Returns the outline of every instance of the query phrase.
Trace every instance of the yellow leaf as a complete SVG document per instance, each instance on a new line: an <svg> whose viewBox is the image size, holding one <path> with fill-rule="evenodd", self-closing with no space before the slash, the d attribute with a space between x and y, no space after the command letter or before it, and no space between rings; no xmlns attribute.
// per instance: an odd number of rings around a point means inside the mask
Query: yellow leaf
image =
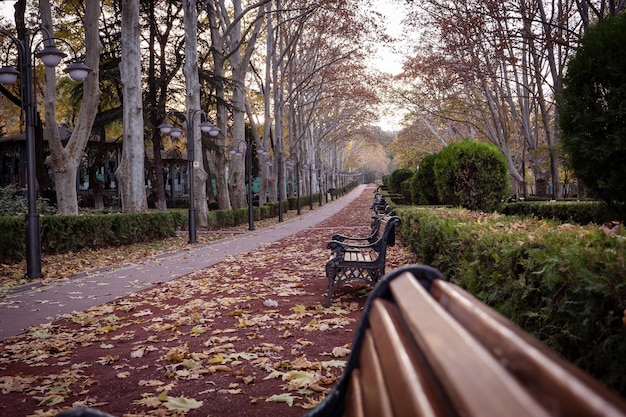
<svg viewBox="0 0 626 417"><path fill-rule="evenodd" d="M211 364L222 364L225 360L224 356L220 353L208 360L208 363Z"/></svg>
<svg viewBox="0 0 626 417"><path fill-rule="evenodd" d="M309 321L309 323L305 326L303 330L308 331L314 331L319 329L318 323L317 319L313 318L313 319Z"/></svg>
<svg viewBox="0 0 626 417"><path fill-rule="evenodd" d="M306 306L302 305L303 304L299 304L292 307L292 311L293 311L298 314L302 314L306 312Z"/></svg>

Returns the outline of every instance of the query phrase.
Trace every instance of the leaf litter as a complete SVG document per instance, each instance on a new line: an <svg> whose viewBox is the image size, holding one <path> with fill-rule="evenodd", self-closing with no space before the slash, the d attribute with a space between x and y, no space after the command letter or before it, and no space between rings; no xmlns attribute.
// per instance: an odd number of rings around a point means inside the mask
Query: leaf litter
<svg viewBox="0 0 626 417"><path fill-rule="evenodd" d="M84 311L66 315L61 320L35 327L20 335L3 341L0 357L0 415L51 415L74 406L95 406L113 415L179 416L231 416L234 409L239 416L297 416L318 404L331 389L343 371L362 308L370 289L356 284L339 290L330 308L320 306L327 286L324 269L328 254L325 245L332 233L365 234L369 227L371 198L367 188L348 210L343 210L319 225L239 257L231 257L216 265L189 275ZM388 268L414 261L399 243L388 251Z"/></svg>

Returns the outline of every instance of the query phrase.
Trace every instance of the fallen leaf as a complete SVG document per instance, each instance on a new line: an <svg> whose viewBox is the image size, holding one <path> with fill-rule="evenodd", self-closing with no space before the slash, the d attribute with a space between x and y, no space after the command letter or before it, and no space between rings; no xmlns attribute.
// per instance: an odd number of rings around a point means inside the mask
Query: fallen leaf
<svg viewBox="0 0 626 417"><path fill-rule="evenodd" d="M292 407L295 400L302 398L288 393L284 393L284 394L273 395L265 400L267 402L272 402L285 403L289 406Z"/></svg>
<svg viewBox="0 0 626 417"><path fill-rule="evenodd" d="M166 401L161 404L169 410L174 410L181 411L185 412L190 410L200 408L204 402L184 397L172 397L168 396Z"/></svg>

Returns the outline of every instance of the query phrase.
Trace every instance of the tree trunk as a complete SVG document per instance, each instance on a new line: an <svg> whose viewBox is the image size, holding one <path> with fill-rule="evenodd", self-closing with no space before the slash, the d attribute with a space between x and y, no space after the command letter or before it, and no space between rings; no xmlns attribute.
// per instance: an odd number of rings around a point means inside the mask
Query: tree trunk
<svg viewBox="0 0 626 417"><path fill-rule="evenodd" d="M220 130L220 134L212 139L216 146L211 153L214 168L213 172L216 182L218 207L221 209L231 209L230 195L226 173L226 159L223 150L226 144L226 139L228 128L228 110L225 104L224 77L224 68L225 62L223 56L217 51L214 55L214 68L216 81L217 79L215 92L217 100L217 118L216 123Z"/></svg>
<svg viewBox="0 0 626 417"><path fill-rule="evenodd" d="M197 38L197 12L195 0L183 0L185 37L185 60L183 69L186 83L186 98L187 118L186 122L189 127L188 132L192 136L186 138L188 143L193 140L193 153L194 169L190 175L194 175L194 201L196 212L197 227L206 227L208 223L208 206L206 190L208 176L204 166L202 143L199 124L201 118L200 101L200 88L198 71Z"/></svg>
<svg viewBox="0 0 626 417"><path fill-rule="evenodd" d="M253 30L246 29L245 33L250 35L243 44L241 39L243 15L241 0L233 0L235 22L233 22L231 33L228 37L230 44L229 48L231 52L229 59L232 68L233 82L232 105L233 122L232 135L233 146L237 147L246 142L245 133L245 125L246 105L245 88L246 76L251 56L254 50L261 27L264 5L259 5L257 11L257 19ZM244 158L231 158L229 182L232 208L240 208L246 206L245 181L245 169Z"/></svg>
<svg viewBox="0 0 626 417"><path fill-rule="evenodd" d="M62 214L71 215L78 215L77 180L78 167L88 142L97 111L100 97L99 82L99 57L101 49L98 27L100 9L98 0L87 0L85 11L85 23L86 65L92 69L83 85L84 91L82 105L72 134L64 148L59 137L57 125L55 104L56 98L56 89L55 70L46 68L46 96L45 100L46 116L46 127L49 137L50 155L45 162L54 173L58 212ZM51 11L49 1L40 1L40 7L42 18L42 23L52 33Z"/></svg>
<svg viewBox="0 0 626 417"><path fill-rule="evenodd" d="M144 175L144 152L142 88L141 69L139 10L139 0L127 0L122 3L122 59L120 65L121 80L123 87L123 151L120 165L115 173L120 189L122 208L123 212L141 212L147 209Z"/></svg>
<svg viewBox="0 0 626 417"><path fill-rule="evenodd" d="M154 159L154 183L151 191L155 198L155 205L157 209L162 211L167 209L167 203L163 171L163 162L161 156L161 150L162 146L161 135L158 125L160 124L159 116L164 113L164 102L157 101L158 85L154 75L157 73L156 62L156 38L157 30L156 26L158 23L155 16L155 0L150 0L149 11L150 16L149 57L148 82L148 102L150 106L150 120L152 127L152 139Z"/></svg>

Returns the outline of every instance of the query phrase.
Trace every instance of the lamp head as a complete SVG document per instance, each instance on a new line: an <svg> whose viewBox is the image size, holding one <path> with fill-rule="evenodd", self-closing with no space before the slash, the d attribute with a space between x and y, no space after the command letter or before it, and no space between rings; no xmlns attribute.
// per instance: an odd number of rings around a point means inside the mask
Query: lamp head
<svg viewBox="0 0 626 417"><path fill-rule="evenodd" d="M12 67L6 66L0 67L0 83L2 84L11 85L16 83L17 79L20 74L21 73Z"/></svg>
<svg viewBox="0 0 626 417"><path fill-rule="evenodd" d="M86 79L88 75L91 70L88 66L81 62L73 62L62 71L66 72L74 81L82 81Z"/></svg>
<svg viewBox="0 0 626 417"><path fill-rule="evenodd" d="M213 125L208 132L210 136L215 137L220 133L220 129L216 126Z"/></svg>
<svg viewBox="0 0 626 417"><path fill-rule="evenodd" d="M175 138L180 138L183 132L182 129L179 128L174 126L175 127L172 127L170 131L170 135Z"/></svg>
<svg viewBox="0 0 626 417"><path fill-rule="evenodd" d="M204 121L200 123L200 128L202 132L209 133L211 136L211 131L215 126L211 123L208 121Z"/></svg>
<svg viewBox="0 0 626 417"><path fill-rule="evenodd" d="M158 126L162 134L169 134L172 130L173 126L167 122L165 121Z"/></svg>
<svg viewBox="0 0 626 417"><path fill-rule="evenodd" d="M63 58L68 56L60 50L54 45L49 45L39 52L34 55L41 59L45 66L50 67L56 67L60 63Z"/></svg>

